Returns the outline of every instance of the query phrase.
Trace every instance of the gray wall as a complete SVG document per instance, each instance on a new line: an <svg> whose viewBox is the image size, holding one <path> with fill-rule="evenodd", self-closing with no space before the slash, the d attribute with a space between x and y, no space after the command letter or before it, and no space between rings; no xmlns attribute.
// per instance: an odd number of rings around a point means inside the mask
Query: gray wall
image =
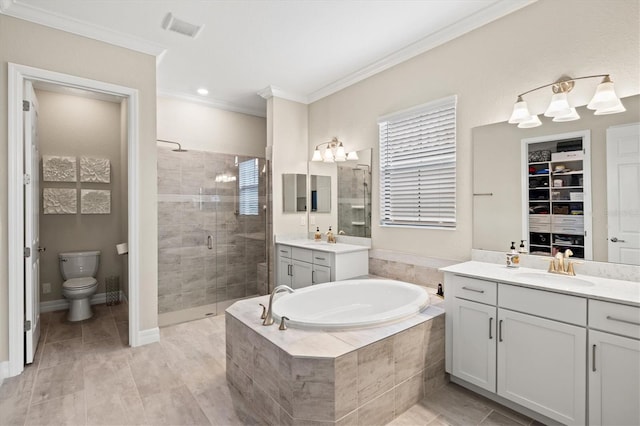
<svg viewBox="0 0 640 426"><path fill-rule="evenodd" d="M41 283L51 283L51 294L41 294L41 301L61 299L62 276L59 271L58 256L59 252L86 250L101 250L100 266L97 276L99 284L97 292L104 292L105 277L111 275L122 275L122 259L116 254L115 245L120 242L122 229L127 219L126 205L122 205L121 191L126 182L122 182L121 141L121 104L39 90L36 92L39 103L38 129L41 155L59 155L79 157L90 156L109 159L111 163L111 183L49 182L40 181L40 188L74 188L111 190L111 214L80 214L79 191L78 196L78 213L69 215L44 215L40 207L40 245L47 248L41 257Z"/></svg>

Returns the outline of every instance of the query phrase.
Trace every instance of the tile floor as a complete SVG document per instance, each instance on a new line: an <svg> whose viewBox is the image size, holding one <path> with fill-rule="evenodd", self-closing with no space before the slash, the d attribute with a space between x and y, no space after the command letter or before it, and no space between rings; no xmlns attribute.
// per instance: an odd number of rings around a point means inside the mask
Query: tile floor
<svg viewBox="0 0 640 426"><path fill-rule="evenodd" d="M41 339L35 361L19 376L5 380L0 389L0 425L160 425L252 425L261 423L227 385L225 371L225 344L224 315L162 328L161 342L137 348L128 348L126 304L112 307L96 305L94 318L80 323L65 322L65 311L43 314ZM530 425L532 420L450 383L407 411L390 424L395 426L414 425Z"/></svg>

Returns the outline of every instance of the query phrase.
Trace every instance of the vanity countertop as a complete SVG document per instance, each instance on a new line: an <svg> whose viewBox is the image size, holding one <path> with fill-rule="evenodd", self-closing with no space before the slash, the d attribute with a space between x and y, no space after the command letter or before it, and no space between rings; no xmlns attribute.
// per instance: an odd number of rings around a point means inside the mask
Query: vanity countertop
<svg viewBox="0 0 640 426"><path fill-rule="evenodd" d="M441 271L469 277L506 283L527 287L601 300L640 306L640 283L578 274L574 277L549 273L545 270L526 268L509 268L504 265L474 261L470 261L441 268Z"/></svg>
<svg viewBox="0 0 640 426"><path fill-rule="evenodd" d="M346 253L362 251L366 251L370 249L365 246L342 243L327 243L326 240L318 241L307 239L298 239L296 240L286 240L276 241L276 244L281 244L319 251L335 253Z"/></svg>

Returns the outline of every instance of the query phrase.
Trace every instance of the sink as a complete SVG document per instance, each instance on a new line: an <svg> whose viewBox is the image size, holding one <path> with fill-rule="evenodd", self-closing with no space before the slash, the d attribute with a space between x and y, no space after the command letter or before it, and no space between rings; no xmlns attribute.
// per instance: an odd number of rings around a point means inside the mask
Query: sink
<svg viewBox="0 0 640 426"><path fill-rule="evenodd" d="M557 285L566 286L594 286L593 282L573 276L568 276L549 273L539 273L523 272L517 274L516 277L533 284Z"/></svg>

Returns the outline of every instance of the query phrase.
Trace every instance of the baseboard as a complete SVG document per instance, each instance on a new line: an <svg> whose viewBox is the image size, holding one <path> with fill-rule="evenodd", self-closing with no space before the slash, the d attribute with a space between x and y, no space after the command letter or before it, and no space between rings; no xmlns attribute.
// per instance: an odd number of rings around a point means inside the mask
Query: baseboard
<svg viewBox="0 0 640 426"><path fill-rule="evenodd" d="M68 300L63 298L55 300L40 302L40 312L42 313L68 309L69 304ZM93 295L90 302L92 305L99 304L106 304L106 293L102 293L97 293ZM120 296L121 300L126 300L124 293L120 290Z"/></svg>
<svg viewBox="0 0 640 426"><path fill-rule="evenodd" d="M159 329L160 328L156 327L154 328L138 331L137 342L136 346L140 346L160 341L160 336Z"/></svg>
<svg viewBox="0 0 640 426"><path fill-rule="evenodd" d="M9 377L9 361L0 361L0 386L2 386L4 379Z"/></svg>

